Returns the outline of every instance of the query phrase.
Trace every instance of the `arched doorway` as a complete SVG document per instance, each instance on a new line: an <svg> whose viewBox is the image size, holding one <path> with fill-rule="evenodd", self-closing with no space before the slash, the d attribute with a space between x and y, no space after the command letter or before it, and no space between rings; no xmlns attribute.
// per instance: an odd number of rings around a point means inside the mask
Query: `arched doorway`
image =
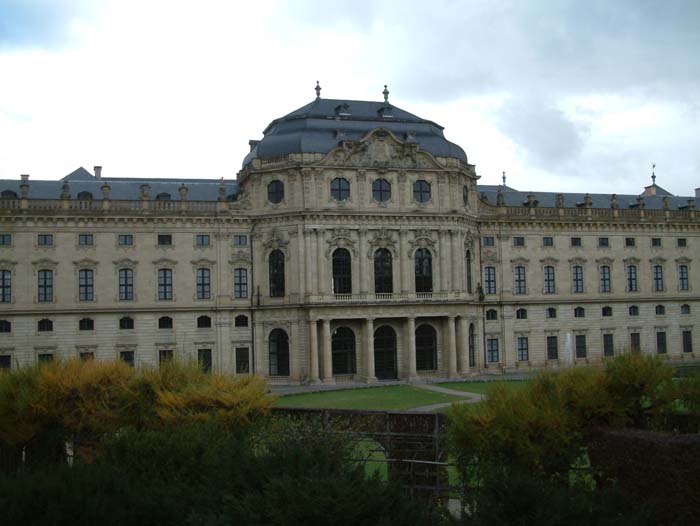
<svg viewBox="0 0 700 526"><path fill-rule="evenodd" d="M341 327L332 332L332 375L341 375L354 374L356 370L355 345L355 336L353 331L347 327Z"/></svg>
<svg viewBox="0 0 700 526"><path fill-rule="evenodd" d="M374 340L375 374L378 380L396 379L398 376L397 359L397 343L395 330L388 326L382 326L375 331Z"/></svg>

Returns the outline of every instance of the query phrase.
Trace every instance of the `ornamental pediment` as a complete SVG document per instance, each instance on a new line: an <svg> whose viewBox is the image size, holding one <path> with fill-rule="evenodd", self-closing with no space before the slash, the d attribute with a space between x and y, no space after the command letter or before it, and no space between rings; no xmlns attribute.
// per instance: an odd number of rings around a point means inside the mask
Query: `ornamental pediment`
<svg viewBox="0 0 700 526"><path fill-rule="evenodd" d="M168 268L177 265L177 261L171 259L165 258L160 258L160 259L153 261L153 265L160 266Z"/></svg>
<svg viewBox="0 0 700 526"><path fill-rule="evenodd" d="M554 266L558 263L558 259L551 257L547 257L542 259L539 262L545 265Z"/></svg>
<svg viewBox="0 0 700 526"><path fill-rule="evenodd" d="M280 249L284 252L289 242L284 240L280 234L278 230L273 230L270 234L269 238L263 245L264 248L269 251Z"/></svg>
<svg viewBox="0 0 700 526"><path fill-rule="evenodd" d="M355 247L355 241L351 239L351 235L350 230L343 228L333 230L331 239L327 241L328 247L325 254L328 258L331 252L338 248L343 248L348 250L353 253L354 256L357 256L357 251Z"/></svg>
<svg viewBox="0 0 700 526"><path fill-rule="evenodd" d="M138 266L138 261L133 260L128 258L118 260L114 261L113 262L114 265L120 268L129 268L133 269L137 264Z"/></svg>
<svg viewBox="0 0 700 526"><path fill-rule="evenodd" d="M596 259L596 263L599 265L603 265L610 266L613 264L613 259L607 257L603 257L603 258Z"/></svg>
<svg viewBox="0 0 700 526"><path fill-rule="evenodd" d="M216 261L204 258L199 258L201 259L191 261L192 266L205 267L210 267L216 265Z"/></svg>
<svg viewBox="0 0 700 526"><path fill-rule="evenodd" d="M43 258L32 262L32 265L37 268L45 268L50 269L58 267L59 263L49 259Z"/></svg>
<svg viewBox="0 0 700 526"><path fill-rule="evenodd" d="M634 257L629 257L631 258L626 258L622 261L627 265L635 265L639 264L640 260L639 259Z"/></svg>
<svg viewBox="0 0 700 526"><path fill-rule="evenodd" d="M380 230L375 231L374 236L368 243L369 247L367 254L368 258L372 259L377 249L384 248L390 251L395 256L395 244L390 231L385 228L381 228Z"/></svg>
<svg viewBox="0 0 700 526"><path fill-rule="evenodd" d="M576 257L568 260L569 263L573 265L582 265L586 263L586 258Z"/></svg>
<svg viewBox="0 0 700 526"><path fill-rule="evenodd" d="M371 168L438 169L444 169L431 154L421 150L417 142L402 141L386 128L378 128L371 131L363 138L355 141L351 140L342 141L339 146L327 154L318 164L323 165L328 165Z"/></svg>
<svg viewBox="0 0 700 526"><path fill-rule="evenodd" d="M0 268L4 268L5 269L9 268L13 268L18 264L14 261L6 260L2 259L1 261L0 259Z"/></svg>

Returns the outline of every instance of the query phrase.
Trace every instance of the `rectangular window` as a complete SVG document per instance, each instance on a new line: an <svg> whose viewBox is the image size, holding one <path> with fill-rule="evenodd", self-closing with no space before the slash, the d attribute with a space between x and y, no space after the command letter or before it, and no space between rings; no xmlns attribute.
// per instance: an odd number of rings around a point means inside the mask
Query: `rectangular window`
<svg viewBox="0 0 700 526"><path fill-rule="evenodd" d="M134 294L133 269L119 269L119 300L124 301L134 300Z"/></svg>
<svg viewBox="0 0 700 526"><path fill-rule="evenodd" d="M558 337L554 335L554 336L546 336L546 342L547 360L558 360Z"/></svg>
<svg viewBox="0 0 700 526"><path fill-rule="evenodd" d="M129 366L134 367L135 363L135 355L134 351L121 351L119 354L120 360L128 364Z"/></svg>
<svg viewBox="0 0 700 526"><path fill-rule="evenodd" d="M553 266L544 266L544 294L553 294L556 292L555 281L555 270Z"/></svg>
<svg viewBox="0 0 700 526"><path fill-rule="evenodd" d="M682 248L687 246L687 242L686 238L678 238L677 241L677 246Z"/></svg>
<svg viewBox="0 0 700 526"><path fill-rule="evenodd" d="M571 237L570 242L572 247L581 247L582 245L582 239L579 237Z"/></svg>
<svg viewBox="0 0 700 526"><path fill-rule="evenodd" d="M487 341L487 359L488 363L499 363L499 355L498 338L488 338Z"/></svg>
<svg viewBox="0 0 700 526"><path fill-rule="evenodd" d="M236 246L243 246L247 245L247 235L241 235L235 234L237 235L233 235L233 245Z"/></svg>
<svg viewBox="0 0 700 526"><path fill-rule="evenodd" d="M587 354L586 343L586 335L579 335L581 334L575 336L575 348L576 358L581 359L586 358Z"/></svg>
<svg viewBox="0 0 700 526"><path fill-rule="evenodd" d="M495 245L495 241L493 236L484 236L483 239L483 245L486 246L493 246Z"/></svg>
<svg viewBox="0 0 700 526"><path fill-rule="evenodd" d="M625 246L628 247L635 247L636 243L635 238L630 237L626 237L628 238L625 238Z"/></svg>
<svg viewBox="0 0 700 526"><path fill-rule="evenodd" d="M529 352L528 337L521 336L517 338L517 355L518 361L529 361Z"/></svg>
<svg viewBox="0 0 700 526"><path fill-rule="evenodd" d="M123 246L129 246L133 245L133 235L131 234L119 234L118 237L118 245Z"/></svg>
<svg viewBox="0 0 700 526"><path fill-rule="evenodd" d="M653 290L658 292L664 290L663 277L663 267L660 265L654 265L652 271L653 269Z"/></svg>
<svg viewBox="0 0 700 526"><path fill-rule="evenodd" d="M640 333L634 332L635 333L630 333L630 347L631 351L636 352L640 352L641 348L641 340Z"/></svg>
<svg viewBox="0 0 700 526"><path fill-rule="evenodd" d="M168 234L158 234L157 237L157 244L160 246L168 246L172 245L172 235Z"/></svg>
<svg viewBox="0 0 700 526"><path fill-rule="evenodd" d="M679 265L678 269L679 281L679 290L684 291L689 290L688 265Z"/></svg>
<svg viewBox="0 0 700 526"><path fill-rule="evenodd" d="M654 247L662 247L661 238L656 238L656 237L651 239L651 246Z"/></svg>
<svg viewBox="0 0 700 526"><path fill-rule="evenodd" d="M583 271L583 267L579 265L572 266L572 292L576 293L580 293L584 292Z"/></svg>
<svg viewBox="0 0 700 526"><path fill-rule="evenodd" d="M211 372L212 368L212 353L211 349L198 349L198 361L199 365L203 372L207 373Z"/></svg>
<svg viewBox="0 0 700 526"><path fill-rule="evenodd" d="M173 350L159 350L159 366L163 366L173 361L174 353L173 355Z"/></svg>
<svg viewBox="0 0 700 526"><path fill-rule="evenodd" d="M37 355L37 359L38 363L48 363L53 362L55 356L51 353L42 353Z"/></svg>
<svg viewBox="0 0 700 526"><path fill-rule="evenodd" d="M514 267L514 294L526 294L526 271L525 267L521 266Z"/></svg>
<svg viewBox="0 0 700 526"><path fill-rule="evenodd" d="M195 242L197 246L209 246L210 244L210 236L206 234L197 234L195 238Z"/></svg>
<svg viewBox="0 0 700 526"><path fill-rule="evenodd" d="M545 247L553 247L554 245L553 237L549 236L546 236L542 238L544 248Z"/></svg>
<svg viewBox="0 0 700 526"><path fill-rule="evenodd" d="M635 265L629 265L627 268L627 283L628 285L627 290L631 292L637 292L637 269Z"/></svg>
<svg viewBox="0 0 700 526"><path fill-rule="evenodd" d="M37 239L37 244L40 246L52 246L54 245L53 234L38 234Z"/></svg>
<svg viewBox="0 0 700 526"><path fill-rule="evenodd" d="M12 235L10 234L6 234L2 233L1 235L0 233L0 246L10 246L12 243Z"/></svg>
<svg viewBox="0 0 700 526"><path fill-rule="evenodd" d="M197 299L210 299L211 295L210 274L210 269L206 268L201 268L196 270L196 289Z"/></svg>
<svg viewBox="0 0 700 526"><path fill-rule="evenodd" d="M607 237L599 237L598 240L598 247L603 248L608 248L609 246L609 238Z"/></svg>
<svg viewBox="0 0 700 526"><path fill-rule="evenodd" d="M666 332L662 331L656 333L656 349L658 354L666 354L667 350Z"/></svg>
<svg viewBox="0 0 700 526"><path fill-rule="evenodd" d="M611 278L610 267L606 265L599 268L600 274L600 292L604 292L606 293L611 292Z"/></svg>
<svg viewBox="0 0 700 526"><path fill-rule="evenodd" d="M50 270L40 270L38 273L38 302L49 302L53 301L53 272Z"/></svg>
<svg viewBox="0 0 700 526"><path fill-rule="evenodd" d="M246 374L250 373L249 348L245 347L235 348L236 372L238 374Z"/></svg>
<svg viewBox="0 0 700 526"><path fill-rule="evenodd" d="M0 270L0 303L10 303L12 298L11 291L11 270Z"/></svg>
<svg viewBox="0 0 700 526"><path fill-rule="evenodd" d="M484 294L496 294L496 278L495 267L488 266L484 270Z"/></svg>
<svg viewBox="0 0 700 526"><path fill-rule="evenodd" d="M521 236L514 236L513 239L513 246L517 247L521 247L525 246L525 238Z"/></svg>
<svg viewBox="0 0 700 526"><path fill-rule="evenodd" d="M684 353L690 353L693 351L692 342L692 330L682 330L682 347Z"/></svg>
<svg viewBox="0 0 700 526"><path fill-rule="evenodd" d="M158 300L173 300L173 294L172 269L158 269Z"/></svg>
<svg viewBox="0 0 700 526"><path fill-rule="evenodd" d="M235 268L234 271L234 298L238 299L247 298L247 269L243 268Z"/></svg>
<svg viewBox="0 0 700 526"><path fill-rule="evenodd" d="M93 270L88 269L84 269L79 271L79 301L94 301L94 275Z"/></svg>
<svg viewBox="0 0 700 526"><path fill-rule="evenodd" d="M608 356L614 356L614 338L613 334L603 334L603 355L607 357Z"/></svg>
<svg viewBox="0 0 700 526"><path fill-rule="evenodd" d="M0 370L7 370L11 369L11 355L0 355Z"/></svg>
<svg viewBox="0 0 700 526"><path fill-rule="evenodd" d="M78 243L81 246L92 246L94 243L94 238L93 234L79 234Z"/></svg>

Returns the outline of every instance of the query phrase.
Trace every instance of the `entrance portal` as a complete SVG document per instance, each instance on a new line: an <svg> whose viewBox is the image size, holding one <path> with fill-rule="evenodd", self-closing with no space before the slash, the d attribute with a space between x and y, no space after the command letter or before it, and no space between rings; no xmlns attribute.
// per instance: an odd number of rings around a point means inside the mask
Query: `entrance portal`
<svg viewBox="0 0 700 526"><path fill-rule="evenodd" d="M380 380L396 379L398 377L397 358L397 344L395 331L390 326L382 326L375 331L374 340L375 375Z"/></svg>

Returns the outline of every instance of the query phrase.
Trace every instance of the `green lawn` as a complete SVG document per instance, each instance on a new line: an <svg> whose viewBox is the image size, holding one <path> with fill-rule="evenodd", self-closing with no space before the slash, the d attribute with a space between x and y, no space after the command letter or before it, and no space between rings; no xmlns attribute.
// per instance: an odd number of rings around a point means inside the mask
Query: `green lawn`
<svg viewBox="0 0 700 526"><path fill-rule="evenodd" d="M495 380L497 381L479 382L468 381L464 382L449 382L437 384L441 387L462 391L481 394L487 394L493 388L498 385L503 386L510 390L518 390L523 388L528 385L529 381L525 380L521 381L517 380L506 381L502 380Z"/></svg>
<svg viewBox="0 0 700 526"><path fill-rule="evenodd" d="M345 409L394 410L405 410L417 407L445 402L451 402L463 399L462 397L437 393L406 385L350 389L333 391L288 395L280 397L275 404L279 407L295 407Z"/></svg>

